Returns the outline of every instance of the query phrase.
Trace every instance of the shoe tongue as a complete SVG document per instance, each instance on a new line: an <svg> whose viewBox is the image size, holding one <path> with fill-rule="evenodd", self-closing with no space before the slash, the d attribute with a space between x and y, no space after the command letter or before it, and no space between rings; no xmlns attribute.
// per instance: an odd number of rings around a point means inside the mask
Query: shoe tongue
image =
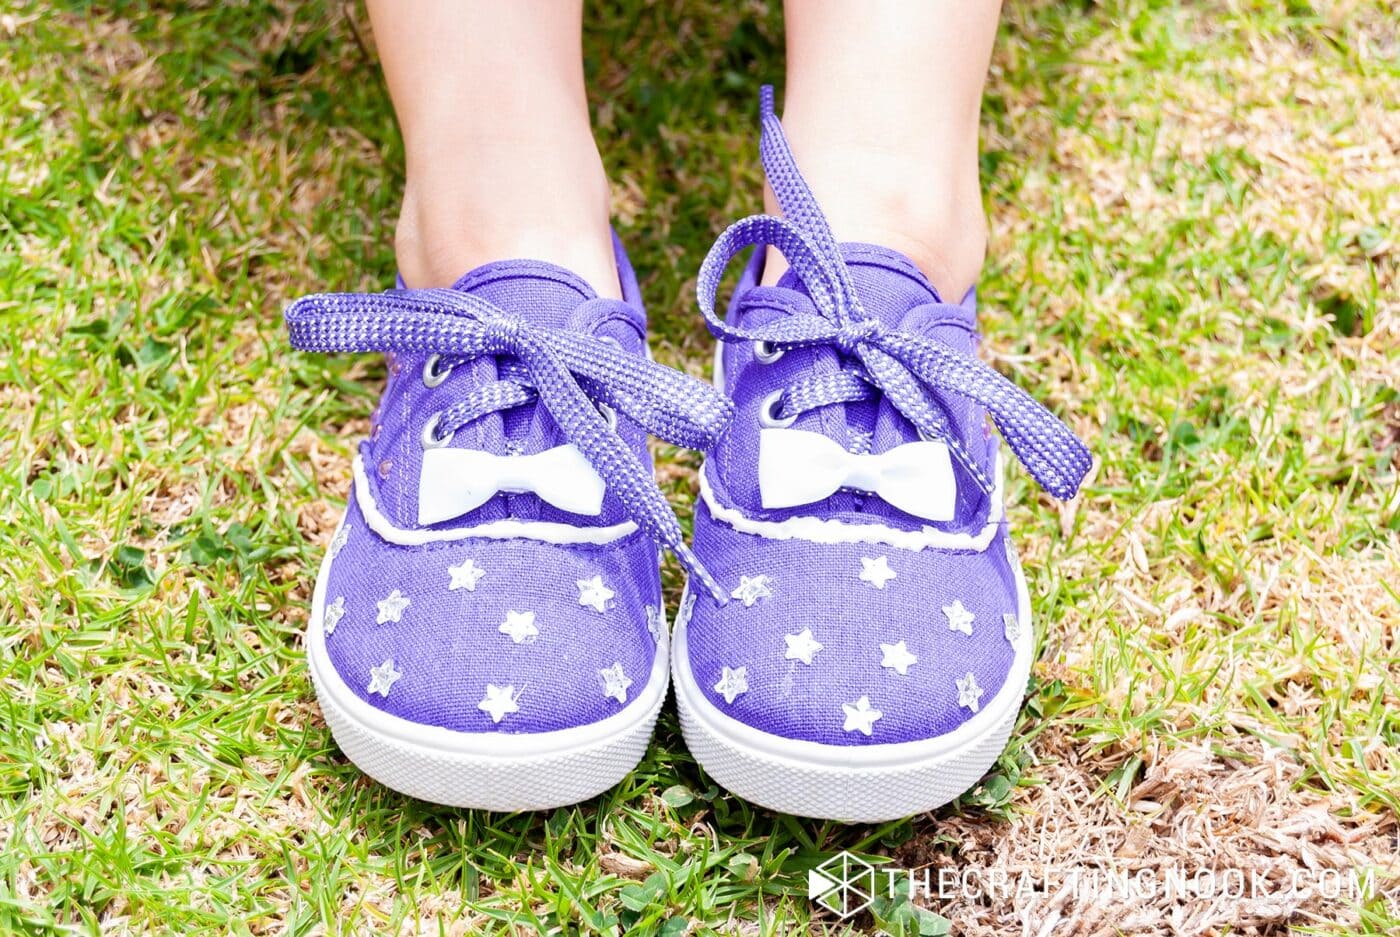
<svg viewBox="0 0 1400 937"><path fill-rule="evenodd" d="M888 248L862 243L841 244L841 250L865 314L879 320L885 327L936 339L964 354L973 355L976 350L975 292L970 291L959 305L945 304L936 289L921 270L907 256ZM876 414L873 408L862 405L847 406L848 425L858 433L872 433ZM777 285L803 292L808 292L794 271L787 270ZM814 366L819 370L836 370L838 363L835 353L823 356ZM892 408L885 406L887 420L893 414Z"/></svg>
<svg viewBox="0 0 1400 937"><path fill-rule="evenodd" d="M959 304L945 304L934 286L909 258L896 251L870 244L848 243L840 246L865 314L878 319L886 328L935 339L966 355L976 354L975 292L970 291ZM920 437L887 398L875 403L858 403L845 406L845 438L835 437L854 452L883 452ZM981 410L959 396L935 392L929 395L950 422L955 435L967 441L980 440L986 435ZM957 524L974 521L985 513L986 503L971 481L959 472ZM834 371L840 366L836 354L828 351L814 357L813 371ZM862 503L854 494L844 493L832 497L831 508L838 510L859 509ZM777 285L807 292L792 270L785 273ZM818 429L821 424L814 419L805 428ZM973 445L974 452L981 452L981 446Z"/></svg>
<svg viewBox="0 0 1400 937"><path fill-rule="evenodd" d="M867 314L879 319L887 328L900 327L906 313L914 307L941 302L938 292L913 262L903 254L881 246L859 243L841 244L841 250L858 295ZM787 270L777 285L807 292L794 271Z"/></svg>
<svg viewBox="0 0 1400 937"><path fill-rule="evenodd" d="M548 328L565 328L572 324L579 306L597 295L584 279L562 267L538 260L504 260L485 264L470 271L457 280L451 288L472 294L536 326ZM549 416L533 406L487 415L478 420L470 434L462 434L464 446L499 454L531 454L558 444L563 440ZM499 377L496 360L483 355L461 365L473 377L460 386L478 386Z"/></svg>
<svg viewBox="0 0 1400 937"><path fill-rule="evenodd" d="M475 295L536 325L558 328L564 327L578 306L584 302L596 298L597 294L581 277L564 268L543 261L525 260L506 260L485 264L463 275L451 288Z"/></svg>

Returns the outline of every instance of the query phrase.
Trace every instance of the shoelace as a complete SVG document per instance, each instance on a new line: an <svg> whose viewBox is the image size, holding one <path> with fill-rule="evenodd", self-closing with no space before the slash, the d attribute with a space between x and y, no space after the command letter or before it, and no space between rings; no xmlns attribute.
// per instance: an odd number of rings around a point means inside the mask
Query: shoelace
<svg viewBox="0 0 1400 937"><path fill-rule="evenodd" d="M619 411L657 437L680 446L701 449L711 446L732 418L733 406L723 394L703 382L625 351L605 338L535 325L473 294L445 289L398 289L376 294L342 293L315 294L295 300L284 313L292 345L302 351L436 355L449 362L485 355L505 356L500 380L485 385L429 420L424 437L440 444L457 429L487 413L539 401L546 409L566 439L582 452L635 523L663 547L674 552L686 569L722 603L727 596L684 543L681 527L649 469L634 454L603 410Z"/></svg>
<svg viewBox="0 0 1400 937"><path fill-rule="evenodd" d="M769 356L794 348L829 346L853 360L853 369L798 382L780 392L771 415L786 421L817 407L885 396L924 438L945 440L951 453L984 491L991 493L993 484L956 435L936 396L940 393L958 394L982 406L990 414L1008 445L1044 490L1061 499L1073 498L1092 463L1090 452L1071 430L1047 409L991 367L938 341L890 328L864 311L845 259L818 204L798 168L774 109L773 89L766 85L761 91L761 154L764 170L785 217L752 216L736 222L720 235L700 268L697 286L699 305L713 334L724 342L753 342ZM753 329L730 326L714 308L721 278L732 257L749 246L777 248L808 291L809 298L786 288L780 291L813 309L814 314L789 315Z"/></svg>

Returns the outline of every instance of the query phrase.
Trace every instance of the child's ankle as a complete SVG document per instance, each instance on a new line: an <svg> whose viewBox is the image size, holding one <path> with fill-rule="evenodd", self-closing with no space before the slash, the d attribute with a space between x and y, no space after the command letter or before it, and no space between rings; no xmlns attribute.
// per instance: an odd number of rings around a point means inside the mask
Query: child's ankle
<svg viewBox="0 0 1400 937"><path fill-rule="evenodd" d="M580 180L568 188L569 199L548 197L551 186L542 182L540 191L513 195L509 187L462 186L459 180L442 180L437 184L419 184L410 179L395 233L396 257L402 277L412 287L448 287L468 271L491 261L518 259L540 260L556 264L582 276L601 296L616 298L621 295L608 217L607 181L591 186Z"/></svg>
<svg viewBox="0 0 1400 937"><path fill-rule="evenodd" d="M985 215L979 206L974 210L964 210L956 221L945 215L939 224L925 223L888 216L882 219L859 219L843 223L833 220L833 231L840 241L872 244L898 251L908 257L926 276L944 302L957 304L977 282L984 262L988 235ZM782 256L770 248L764 279L767 284L775 283L787 265Z"/></svg>
<svg viewBox="0 0 1400 937"><path fill-rule="evenodd" d="M974 160L957 160L973 167L970 171L955 173L938 170L950 160L914 159L881 151L829 150L812 154L797 153L802 169L838 240L876 244L906 254L929 279L945 302L957 303L976 282L986 256L987 226ZM768 211L777 213L769 192Z"/></svg>
<svg viewBox="0 0 1400 937"><path fill-rule="evenodd" d="M977 282L985 259L988 233L985 215L978 204L974 210L965 209L943 218L939 224L894 224L877 244L900 251L916 264L938 291L944 303L958 303Z"/></svg>

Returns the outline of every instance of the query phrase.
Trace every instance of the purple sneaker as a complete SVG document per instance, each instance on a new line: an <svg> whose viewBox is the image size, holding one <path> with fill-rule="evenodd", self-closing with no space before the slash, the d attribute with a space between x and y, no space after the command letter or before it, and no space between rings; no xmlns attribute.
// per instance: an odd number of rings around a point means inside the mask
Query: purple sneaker
<svg viewBox="0 0 1400 937"><path fill-rule="evenodd" d="M715 389L647 359L644 315L635 278L619 246L616 255L626 300L602 300L577 276L553 265L527 261L496 262L470 272L449 289L398 289L380 294L321 294L297 300L285 312L293 346L316 352L386 352L391 373L356 460L351 502L319 571L306 638L308 661L323 712L342 750L367 773L396 790L436 803L496 810L544 809L585 799L623 779L643 754L668 684L667 637L656 545L676 550L695 582L707 579L683 544L681 529L653 479L646 433L689 447L708 447L729 419L732 407Z"/></svg>
<svg viewBox="0 0 1400 937"><path fill-rule="evenodd" d="M673 673L685 736L694 755L715 780L757 804L794 814L851 821L884 821L936 808L972 786L1002 751L1020 707L1034 653L1026 587L1003 520L1002 456L985 418L995 420L1007 445L1050 493L1071 498L1092 462L1088 450L1045 408L975 357L977 338L974 296L946 304L912 262L896 252L869 245L838 245L793 160L765 88L762 145L764 168L785 216L745 218L722 234L699 273L700 304L720 345L715 381L735 402L737 419L706 459L694 524L694 551L730 596L726 603L686 594L673 633ZM735 252L758 244L725 319L713 307L720 276ZM792 266L775 287L760 286L764 244L779 248Z"/></svg>

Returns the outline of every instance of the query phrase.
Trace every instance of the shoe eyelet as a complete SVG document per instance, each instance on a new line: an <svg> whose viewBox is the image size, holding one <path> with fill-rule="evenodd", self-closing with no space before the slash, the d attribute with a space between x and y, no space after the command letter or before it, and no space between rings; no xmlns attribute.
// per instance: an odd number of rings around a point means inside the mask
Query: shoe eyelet
<svg viewBox="0 0 1400 937"><path fill-rule="evenodd" d="M615 432L618 428L618 418L616 410L608 404L599 402L595 405L600 414L606 419L609 429Z"/></svg>
<svg viewBox="0 0 1400 937"><path fill-rule="evenodd" d="M760 363L766 365L775 363L783 357L786 350L774 347L771 342L764 340L759 340L754 343L753 351L754 359Z"/></svg>
<svg viewBox="0 0 1400 937"><path fill-rule="evenodd" d="M758 419L761 426L772 428L786 428L796 422L798 415L794 414L785 418L778 417L777 413L780 408L784 391L780 389L770 393L762 402L759 409Z"/></svg>
<svg viewBox="0 0 1400 937"><path fill-rule="evenodd" d="M443 355L433 354L425 361L422 372L422 382L425 387L430 388L436 387L445 381L452 371L453 367L450 363L445 366L440 367Z"/></svg>
<svg viewBox="0 0 1400 937"><path fill-rule="evenodd" d="M444 436L439 436L437 430L443 413L435 413L425 424L420 437L421 447L425 450L438 448L446 446L452 439L453 433L449 432Z"/></svg>

